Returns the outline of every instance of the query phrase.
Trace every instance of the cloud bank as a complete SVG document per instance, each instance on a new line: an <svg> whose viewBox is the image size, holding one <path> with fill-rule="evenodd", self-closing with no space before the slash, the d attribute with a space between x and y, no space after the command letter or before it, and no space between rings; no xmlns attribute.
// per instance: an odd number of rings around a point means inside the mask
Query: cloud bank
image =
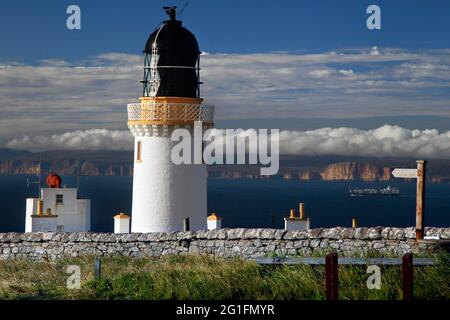
<svg viewBox="0 0 450 320"><path fill-rule="evenodd" d="M300 131L280 130L280 153L296 155L341 155L383 157L421 157L431 159L450 159L450 131L440 132L434 129L428 130L411 130L397 126L386 125L370 130L361 130L347 127L335 128L324 128L307 131ZM34 149L47 150L51 149L82 150L133 150L133 138L129 131L124 131L100 129L90 129L92 130L68 132L63 134L47 136L23 136L22 138L10 140L5 146L12 148Z"/></svg>
<svg viewBox="0 0 450 320"><path fill-rule="evenodd" d="M119 130L95 129L82 131L80 130L47 136L40 135L31 137L26 135L20 138L13 139L6 143L6 147L16 149L41 150L127 150L131 150L133 147L133 137L129 131Z"/></svg>
<svg viewBox="0 0 450 320"><path fill-rule="evenodd" d="M203 54L202 59L202 95L208 103L215 104L217 119L286 118L346 118L379 116L426 115L450 116L450 49L413 51L404 49L375 47L373 48L343 49L335 52L307 53L219 54ZM42 135L93 128L126 129L126 103L135 102L142 92L141 85L143 58L140 54L106 53L81 61L66 61L59 59L42 60L36 65L18 63L0 63L0 141L27 134Z"/></svg>
<svg viewBox="0 0 450 320"><path fill-rule="evenodd" d="M428 130L411 130L397 126L385 125L378 128L370 130L362 130L344 127L338 128L324 128L308 131L280 131L280 151L282 154L313 155L342 155L359 156L382 157L418 157L438 159L450 159L450 131L440 133L439 131L434 129Z"/></svg>

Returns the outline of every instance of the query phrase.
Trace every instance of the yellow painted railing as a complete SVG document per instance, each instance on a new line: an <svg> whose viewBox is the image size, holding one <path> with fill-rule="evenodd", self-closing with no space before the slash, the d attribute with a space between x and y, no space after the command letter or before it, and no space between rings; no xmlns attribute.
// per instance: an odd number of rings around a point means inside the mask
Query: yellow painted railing
<svg viewBox="0 0 450 320"><path fill-rule="evenodd" d="M141 103L128 104L128 122L133 123L145 122L152 123L165 123L170 124L173 122L174 124L191 123L195 121L199 121L207 123L213 123L214 119L214 106L210 105L197 104L175 103L160 102L150 103L141 102Z"/></svg>

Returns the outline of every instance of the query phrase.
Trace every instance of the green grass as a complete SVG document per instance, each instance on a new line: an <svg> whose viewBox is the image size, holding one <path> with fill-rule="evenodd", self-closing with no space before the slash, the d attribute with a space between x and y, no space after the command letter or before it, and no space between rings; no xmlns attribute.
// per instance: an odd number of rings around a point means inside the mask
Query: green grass
<svg viewBox="0 0 450 320"><path fill-rule="evenodd" d="M234 259L225 260L201 256L170 256L161 258L147 258L137 259L121 257L102 258L102 275L100 280L94 280L94 257L62 259L55 262L36 262L24 260L12 260L0 261L0 299L324 299L324 267L303 265L295 266L259 266L253 262ZM381 289L369 290L366 285L368 275L365 266L339 266L340 299L402 299L401 266L381 266ZM438 265L414 268L414 294L417 299L450 299L450 256L437 257ZM81 289L66 289L66 282L69 275L65 272L68 265L78 265L81 270Z"/></svg>

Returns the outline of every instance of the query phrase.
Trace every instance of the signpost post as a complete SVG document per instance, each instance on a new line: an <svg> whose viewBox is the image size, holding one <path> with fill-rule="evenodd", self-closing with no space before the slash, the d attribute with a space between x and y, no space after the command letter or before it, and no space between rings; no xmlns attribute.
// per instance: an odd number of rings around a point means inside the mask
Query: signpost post
<svg viewBox="0 0 450 320"><path fill-rule="evenodd" d="M424 224L424 213L425 191L426 169L426 160L417 160L417 169L405 169L397 168L392 171L392 175L397 178L413 178L417 179L416 198L416 240L423 240L425 231Z"/></svg>
<svg viewBox="0 0 450 320"><path fill-rule="evenodd" d="M424 232L425 234L424 225L424 213L425 191L425 172L426 162L423 160L417 160L417 179L416 202L416 240L420 240L424 238Z"/></svg>

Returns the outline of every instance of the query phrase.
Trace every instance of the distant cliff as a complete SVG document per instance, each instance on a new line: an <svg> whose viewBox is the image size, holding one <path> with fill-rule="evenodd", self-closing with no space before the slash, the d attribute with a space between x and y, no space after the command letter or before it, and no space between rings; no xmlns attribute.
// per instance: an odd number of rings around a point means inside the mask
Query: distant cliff
<svg viewBox="0 0 450 320"><path fill-rule="evenodd" d="M307 169L300 167L284 167L280 168L280 172L277 177L286 180L323 180L327 181L338 180L351 180L374 181L387 181L391 179L391 174L392 168L380 166L368 163L353 161L333 163L325 166L322 170L318 169ZM254 172L249 170L243 171L236 168L229 169L225 166L210 170L210 176L226 178L260 178L258 172Z"/></svg>
<svg viewBox="0 0 450 320"><path fill-rule="evenodd" d="M280 169L278 175L266 177L260 175L260 167L256 165L216 165L208 166L209 176L213 178L240 179L274 179L297 180L323 180L327 181L336 180L387 181L394 179L391 175L392 169L398 167L414 167L415 159L389 159L351 158L326 156L280 156ZM13 152L7 149L0 149L0 174L36 174L41 161L43 174L50 171L63 175L76 175L79 162L80 175L99 176L131 176L133 172L133 156L131 151L48 151L40 153L32 153L27 151ZM450 182L450 160L430 160L428 167L428 178L429 182L444 183Z"/></svg>
<svg viewBox="0 0 450 320"><path fill-rule="evenodd" d="M386 167L382 167L367 163L361 163L352 161L352 162L333 163L327 166L320 174L323 180L351 180L374 181L387 181L391 179L391 174L392 168Z"/></svg>
<svg viewBox="0 0 450 320"><path fill-rule="evenodd" d="M95 176L128 176L132 175L132 166L129 164L123 164L98 162L91 160L80 161L80 175ZM5 160L0 163L0 174L37 174L39 167L39 161L13 160ZM45 161L43 165L44 167L43 172L49 171L50 167L53 173L54 172L61 175L77 175L77 160L56 160L52 161Z"/></svg>
<svg viewBox="0 0 450 320"><path fill-rule="evenodd" d="M262 178L271 179L296 180L317 180L330 181L343 180L352 181L356 180L363 181L388 181L396 179L391 174L392 170L397 167L414 167L415 161L410 159L403 161L390 161L386 160L386 165L383 164L383 160L377 160L380 164L363 159L356 161L350 161L334 162L330 159L329 164L321 163L312 168L309 163L296 166L284 166L281 161L278 175L268 177L259 175L259 167L241 166L243 167L221 165L223 166L213 166L209 168L209 173L210 177L215 177L235 179L258 179ZM440 161L438 160L429 162L427 178L429 182L440 183L450 183L450 161Z"/></svg>
<svg viewBox="0 0 450 320"><path fill-rule="evenodd" d="M132 153L119 151L114 152L108 151L47 151L39 153L21 153L9 159L2 158L2 150L0 150L0 174L37 174L40 162L41 164L43 173L51 171L61 175L76 175L78 171L78 166L80 169L80 175L99 176L127 176L132 175Z"/></svg>

